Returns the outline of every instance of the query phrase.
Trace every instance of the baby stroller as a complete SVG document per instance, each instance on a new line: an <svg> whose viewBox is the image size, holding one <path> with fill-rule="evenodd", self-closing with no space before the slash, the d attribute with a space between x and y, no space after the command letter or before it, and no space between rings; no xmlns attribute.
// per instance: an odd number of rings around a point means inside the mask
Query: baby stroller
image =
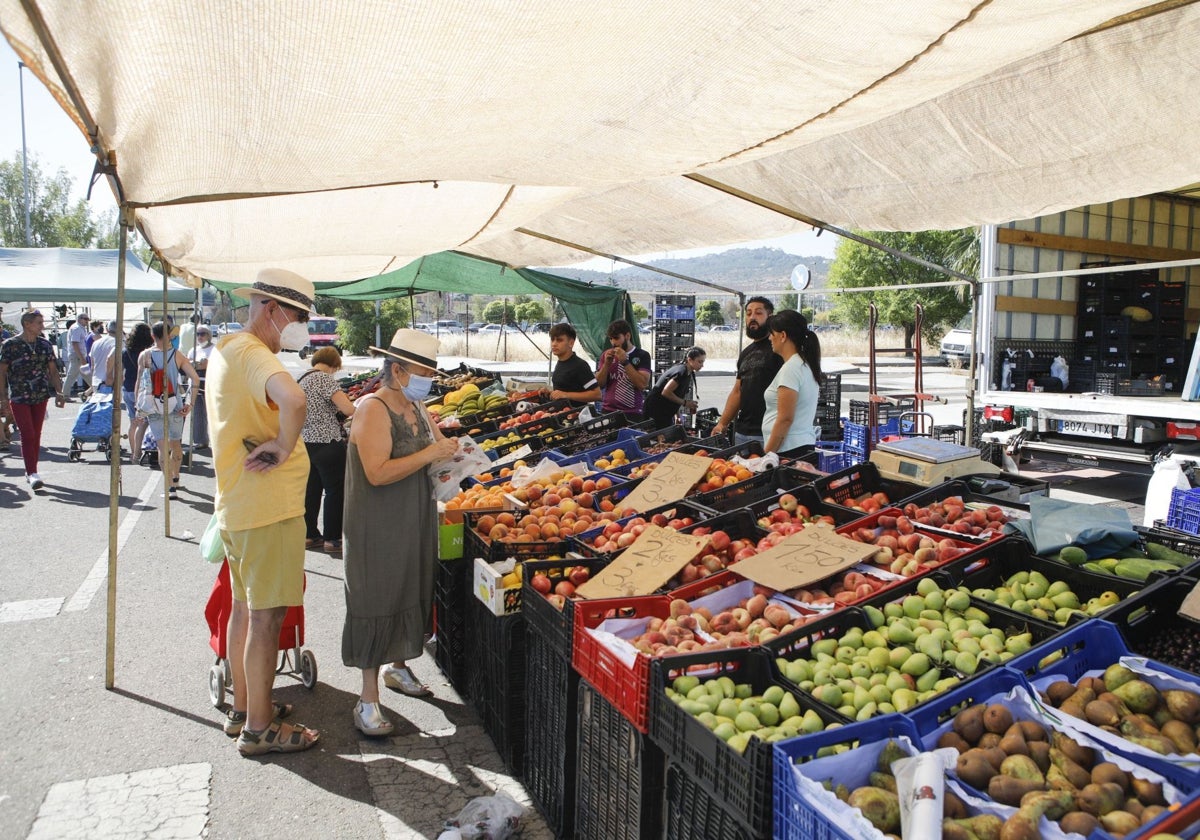
<svg viewBox="0 0 1200 840"><path fill-rule="evenodd" d="M223 708L226 690L232 687L232 671L226 655L226 638L228 621L232 607L232 592L228 562L223 560L205 609L205 615L210 631L210 645L217 658L209 673L210 700L217 709ZM297 676L306 688L313 689L317 681L317 665L312 651L301 648L304 643L304 607L298 605L287 610L281 629L279 641L280 661L276 674Z"/></svg>
<svg viewBox="0 0 1200 840"><path fill-rule="evenodd" d="M96 451L103 452L107 461L111 463L112 457L110 439L112 434L113 412L113 395L111 390L103 386L81 406L72 430L68 456L69 461L81 461L84 450L84 445L90 443L96 444Z"/></svg>

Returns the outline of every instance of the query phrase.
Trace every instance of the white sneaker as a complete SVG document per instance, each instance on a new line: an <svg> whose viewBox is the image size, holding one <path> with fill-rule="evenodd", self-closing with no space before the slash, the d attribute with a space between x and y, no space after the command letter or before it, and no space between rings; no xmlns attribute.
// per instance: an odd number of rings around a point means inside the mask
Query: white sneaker
<svg viewBox="0 0 1200 840"><path fill-rule="evenodd" d="M33 490L40 490L43 486L43 481L37 473L31 473L26 476L28 482Z"/></svg>

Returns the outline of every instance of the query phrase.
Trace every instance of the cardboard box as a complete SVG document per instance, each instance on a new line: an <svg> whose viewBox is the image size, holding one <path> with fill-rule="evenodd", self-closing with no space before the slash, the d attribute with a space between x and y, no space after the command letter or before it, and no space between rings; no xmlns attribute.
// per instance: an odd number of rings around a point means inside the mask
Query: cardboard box
<svg viewBox="0 0 1200 840"><path fill-rule="evenodd" d="M481 558L475 558L474 563L473 583L472 589L476 597L489 608L494 615L501 616L519 612L521 604L521 586L503 588L500 583L503 575Z"/></svg>

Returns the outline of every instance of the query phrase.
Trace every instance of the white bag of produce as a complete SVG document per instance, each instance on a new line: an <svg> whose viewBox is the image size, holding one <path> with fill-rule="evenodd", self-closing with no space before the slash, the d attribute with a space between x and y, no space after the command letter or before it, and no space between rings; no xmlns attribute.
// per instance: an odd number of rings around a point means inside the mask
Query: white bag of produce
<svg viewBox="0 0 1200 840"><path fill-rule="evenodd" d="M428 468L430 479L434 489L435 498L441 501L448 501L456 496L461 489L460 484L463 479L489 471L493 463L474 440L468 436L460 436L458 452L449 460L431 464Z"/></svg>

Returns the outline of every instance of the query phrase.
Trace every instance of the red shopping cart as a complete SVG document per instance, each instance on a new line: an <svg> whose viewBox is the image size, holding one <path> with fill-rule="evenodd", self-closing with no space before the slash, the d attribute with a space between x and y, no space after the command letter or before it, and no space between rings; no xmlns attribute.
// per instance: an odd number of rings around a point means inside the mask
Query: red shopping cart
<svg viewBox="0 0 1200 840"><path fill-rule="evenodd" d="M226 655L226 638L228 621L232 608L232 592L228 562L223 560L205 609L205 615L210 631L210 646L216 655L216 660L209 672L210 698L215 708L223 708L226 691L232 688L232 671ZM304 606L288 608L279 637L280 662L276 674L298 677L303 685L311 690L317 682L317 664L311 650L302 649L304 642Z"/></svg>

